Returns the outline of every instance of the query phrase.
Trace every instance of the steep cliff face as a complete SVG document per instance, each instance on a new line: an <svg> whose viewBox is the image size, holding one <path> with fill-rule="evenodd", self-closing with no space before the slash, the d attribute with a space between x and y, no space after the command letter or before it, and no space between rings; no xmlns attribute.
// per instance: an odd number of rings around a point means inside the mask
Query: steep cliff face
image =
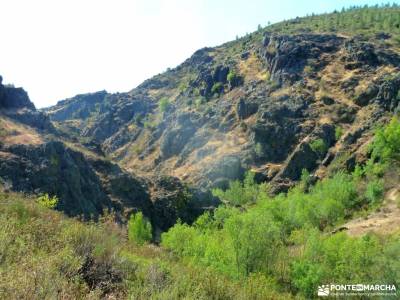
<svg viewBox="0 0 400 300"><path fill-rule="evenodd" d="M243 177L244 170L253 169L258 179L272 182L275 192L284 191L298 179L303 168L322 176L338 165L359 158L358 150L366 142L375 123L383 121L388 114L398 110L400 68L399 46L395 36L388 34L376 34L360 35L337 32L314 32L309 29L289 31L290 26L299 26L299 21L290 25L275 25L237 40L215 48L205 48L200 50L178 67L150 79L128 93L108 94L85 114L91 117L80 118L70 113L67 117L63 111L78 111L89 108L81 96L63 101L46 111L52 120L57 121L57 126L70 133L78 134L98 144L104 152L129 171L151 176L154 172L175 176L188 183L201 188L226 187L229 180Z"/></svg>

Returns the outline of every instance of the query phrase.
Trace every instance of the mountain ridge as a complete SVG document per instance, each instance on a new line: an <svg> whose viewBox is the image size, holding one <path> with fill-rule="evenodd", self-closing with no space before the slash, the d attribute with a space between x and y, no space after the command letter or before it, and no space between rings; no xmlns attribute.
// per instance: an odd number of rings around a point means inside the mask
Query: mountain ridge
<svg viewBox="0 0 400 300"><path fill-rule="evenodd" d="M303 167L313 170L332 159L305 146L296 149L296 144L307 138L311 141L321 139L329 149L336 145L335 130L347 131L351 128L358 132L348 132L350 136L356 136L372 128L358 110L364 110L376 123L387 112L393 111L397 105L395 98L398 87L398 78L384 84L386 78L397 73L400 60L398 49L393 43L395 36L375 30L364 36L354 34L350 36L331 31L319 33L319 27L315 30L298 29L295 33L279 33L277 29L289 31L290 26L299 26L306 18L301 18L276 24L237 40L213 48L207 47L197 51L180 65L145 81L136 88L126 93L107 94L97 109L92 108L90 117L81 119L70 116L64 123L72 127L74 131L91 138L109 155L127 169L144 174L155 172L175 176L188 183L207 189L215 187L227 187L229 180L241 179L246 169L261 170L256 177L277 184L276 192L287 190L299 176ZM69 106L64 103L45 110L55 121L60 115L59 110ZM357 118L362 122L367 122L364 129L356 128L354 123ZM299 163L298 155L314 161L305 165ZM399 8L382 8L391 17ZM384 95L387 84L393 90L390 95ZM383 103L392 97L394 102L387 107ZM337 14L329 14L327 18L335 20ZM160 104L163 100L167 104L163 112ZM369 86L364 87L366 81L377 81ZM353 14L358 12L354 9L344 13ZM319 17L308 17L313 20Z"/></svg>

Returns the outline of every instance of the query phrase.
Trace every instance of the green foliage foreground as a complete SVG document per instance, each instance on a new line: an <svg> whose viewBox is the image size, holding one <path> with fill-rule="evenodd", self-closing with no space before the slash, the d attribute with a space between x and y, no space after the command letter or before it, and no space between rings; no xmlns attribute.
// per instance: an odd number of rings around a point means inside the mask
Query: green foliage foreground
<svg viewBox="0 0 400 300"><path fill-rule="evenodd" d="M400 253L387 249L399 249L400 243L398 235L384 239L371 234L361 238L349 237L346 233L328 234L335 224L339 224L367 199L358 195L355 184L350 175L340 173L331 178L321 181L306 194L300 185L287 194L270 199L266 194L260 193L255 205L240 209L235 207L225 206L217 208L213 215L208 213L200 217L194 225L178 224L162 236L162 245L180 257L194 264L209 267L234 279L246 278L252 274L261 274L275 282L280 290L292 293L299 293L308 299L315 296L318 285L329 283L343 284L360 282L400 284Z"/></svg>
<svg viewBox="0 0 400 300"><path fill-rule="evenodd" d="M127 232L113 221L112 216L106 217L96 223L85 223L69 218L23 195L11 193L5 193L0 191L0 299L165 299L289 299L290 295L275 292L275 283L264 276L253 274L240 283L210 269L187 265L172 258L161 248L146 244L141 247L126 241Z"/></svg>
<svg viewBox="0 0 400 300"><path fill-rule="evenodd" d="M136 213L133 213L130 218L128 224L128 238L133 242L139 244L137 245L142 245L146 242L147 242L151 241L152 237L152 228L150 222L144 218L143 214L140 212Z"/></svg>
<svg viewBox="0 0 400 300"><path fill-rule="evenodd" d="M315 297L318 285L331 283L342 284L360 283L375 284L382 283L400 285L400 233L385 237L369 234L362 237L351 237L346 233L332 233L333 229L344 222L360 209L371 209L379 204L383 196L383 183L381 179L390 161L393 169L400 152L400 123L396 118L389 125L382 129L378 130L370 150L371 159L363 166L358 166L353 174L347 174L342 172L318 182L311 188L307 171L302 175L302 182L286 195L282 194L273 198L268 196L267 186L255 184L253 175L248 173L243 183L233 181L227 191L215 190L214 194L222 199L225 205L216 209L213 214L207 213L203 215L191 226L179 223L162 236L162 245L173 252L177 256L194 265L208 267L233 279L240 280L255 274L261 274L276 284L277 290L299 295L309 299Z"/></svg>

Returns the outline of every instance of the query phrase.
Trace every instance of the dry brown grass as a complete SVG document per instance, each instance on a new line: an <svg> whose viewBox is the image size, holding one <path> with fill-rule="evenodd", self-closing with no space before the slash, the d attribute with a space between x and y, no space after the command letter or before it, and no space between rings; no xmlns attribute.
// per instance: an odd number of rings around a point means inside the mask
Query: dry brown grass
<svg viewBox="0 0 400 300"><path fill-rule="evenodd" d="M269 75L268 71L262 68L263 63L260 60L255 54L251 54L248 58L248 59L240 61L239 64L239 71L240 75L244 77L245 82L263 80L261 81L265 81L269 79Z"/></svg>
<svg viewBox="0 0 400 300"><path fill-rule="evenodd" d="M20 144L31 145L39 145L44 143L43 139L35 130L28 126L17 123L4 116L0 116L0 127L2 130L2 142L6 145Z"/></svg>

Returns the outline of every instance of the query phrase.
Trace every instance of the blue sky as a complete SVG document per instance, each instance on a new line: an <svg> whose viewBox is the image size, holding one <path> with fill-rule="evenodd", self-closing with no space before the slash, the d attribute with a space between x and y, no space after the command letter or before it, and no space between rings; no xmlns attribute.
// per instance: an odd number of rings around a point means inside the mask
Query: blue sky
<svg viewBox="0 0 400 300"><path fill-rule="evenodd" d="M328 1L282 0L269 1L255 0L84 0L0 0L0 26L2 33L0 51L0 72L5 82L24 87L37 107L44 107L54 104L59 100L82 93L105 89L110 92L127 91L133 88L149 77L181 63L196 50L205 46L214 46L256 30L258 23L264 26L269 22L275 22L307 14L328 12L348 6L381 3L374 1L352 1L332 0Z"/></svg>

